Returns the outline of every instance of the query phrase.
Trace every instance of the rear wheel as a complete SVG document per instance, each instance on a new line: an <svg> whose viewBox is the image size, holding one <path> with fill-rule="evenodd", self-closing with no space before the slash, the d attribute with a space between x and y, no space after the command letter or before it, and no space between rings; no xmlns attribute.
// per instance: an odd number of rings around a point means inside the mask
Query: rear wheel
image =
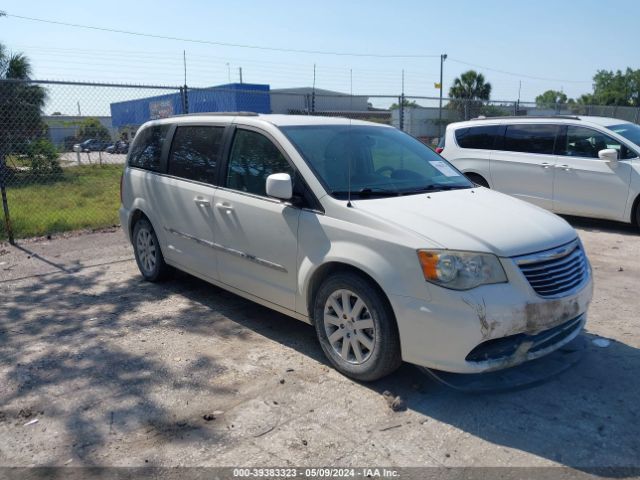
<svg viewBox="0 0 640 480"><path fill-rule="evenodd" d="M488 188L490 188L489 184L485 178L478 174L472 173L468 173L464 175L471 181L477 185Z"/></svg>
<svg viewBox="0 0 640 480"><path fill-rule="evenodd" d="M323 282L318 291L314 303L314 316L316 332L324 353L337 370L350 377L364 381L376 380L396 370L401 363L400 343L394 316L382 292L365 277L350 272L344 272L332 276Z"/></svg>
<svg viewBox="0 0 640 480"><path fill-rule="evenodd" d="M634 204L634 208L632 214L632 222L639 230L640 228L640 196L635 200Z"/></svg>
<svg viewBox="0 0 640 480"><path fill-rule="evenodd" d="M143 277L150 282L156 282L167 278L171 270L169 266L165 263L156 234L150 222L145 218L141 218L135 223L133 234L133 243L136 262Z"/></svg>

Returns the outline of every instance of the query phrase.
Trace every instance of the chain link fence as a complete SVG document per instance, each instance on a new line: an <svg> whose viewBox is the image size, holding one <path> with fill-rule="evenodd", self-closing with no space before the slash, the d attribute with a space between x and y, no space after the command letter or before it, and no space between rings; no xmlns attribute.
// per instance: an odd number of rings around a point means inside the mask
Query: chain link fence
<svg viewBox="0 0 640 480"><path fill-rule="evenodd" d="M527 115L593 115L613 117L639 123L640 109L632 107L569 105L538 106L532 103L513 101L466 101L443 98L443 109L439 108L440 98L397 95L353 95L313 88L270 89L268 85L234 84L208 88L194 88L183 86L125 85L48 81L2 81L0 85L0 188L2 195L0 240L29 237L87 228L94 229L118 224L119 180L130 142L141 124L149 120L187 113L234 111L249 111L263 113L337 116L392 125L416 137L428 145L434 146L448 123L484 116Z"/></svg>

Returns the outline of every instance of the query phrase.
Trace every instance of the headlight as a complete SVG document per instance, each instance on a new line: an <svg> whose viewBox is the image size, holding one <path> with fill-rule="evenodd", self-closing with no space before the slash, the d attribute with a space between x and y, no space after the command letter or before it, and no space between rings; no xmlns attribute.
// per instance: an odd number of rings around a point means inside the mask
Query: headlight
<svg viewBox="0 0 640 480"><path fill-rule="evenodd" d="M444 287L459 290L468 290L484 284L502 283L507 281L506 275L496 255L482 253L444 250L418 250L418 257L426 280Z"/></svg>

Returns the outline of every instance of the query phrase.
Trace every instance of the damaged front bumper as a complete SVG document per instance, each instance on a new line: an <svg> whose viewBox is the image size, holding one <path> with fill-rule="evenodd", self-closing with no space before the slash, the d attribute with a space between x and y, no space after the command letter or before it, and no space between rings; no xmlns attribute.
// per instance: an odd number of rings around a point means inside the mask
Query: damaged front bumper
<svg viewBox="0 0 640 480"><path fill-rule="evenodd" d="M500 369L539 358L559 348L573 340L582 330L586 322L586 313L554 327L535 334L521 333L486 341L477 346L466 356L465 360L482 367L484 371L490 371Z"/></svg>
<svg viewBox="0 0 640 480"><path fill-rule="evenodd" d="M468 291L454 291L441 288L430 288L427 300L390 294L390 300L396 316L400 335L403 360L420 366L454 373L482 373L506 368L547 355L573 340L582 330L586 322L588 308L594 291L590 269L580 288L561 298L543 298L535 292L515 262L504 258L503 264L510 282L502 284L487 285Z"/></svg>

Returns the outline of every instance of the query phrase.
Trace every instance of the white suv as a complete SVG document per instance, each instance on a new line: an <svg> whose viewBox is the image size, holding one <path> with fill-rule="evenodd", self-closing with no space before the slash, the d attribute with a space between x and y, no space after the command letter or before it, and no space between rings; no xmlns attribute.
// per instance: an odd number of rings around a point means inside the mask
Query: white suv
<svg viewBox="0 0 640 480"><path fill-rule="evenodd" d="M261 304L314 325L324 353L338 370L359 380L374 380L393 371L402 361L453 372L481 372L503 368L545 355L573 339L582 330L592 293L591 269L575 230L557 216L490 189L477 188L457 170L417 140L391 127L347 119L239 113L181 116L143 124L132 144L122 179L121 223L133 245L141 275L151 281L161 280L172 266Z"/></svg>
<svg viewBox="0 0 640 480"><path fill-rule="evenodd" d="M599 117L556 116L552 117L495 117L450 124L437 151L476 183L522 199L557 213L614 220L640 225L640 126L617 119Z"/></svg>

